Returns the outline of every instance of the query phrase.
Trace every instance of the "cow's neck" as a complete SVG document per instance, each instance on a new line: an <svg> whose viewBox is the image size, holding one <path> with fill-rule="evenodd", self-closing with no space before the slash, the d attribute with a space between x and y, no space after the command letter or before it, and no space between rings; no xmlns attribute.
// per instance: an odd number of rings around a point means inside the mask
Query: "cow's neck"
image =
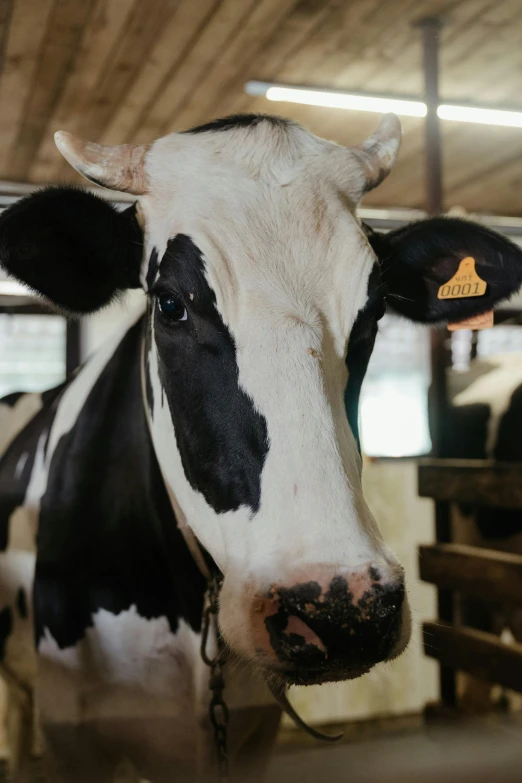
<svg viewBox="0 0 522 783"><path fill-rule="evenodd" d="M174 633L181 619L199 631L205 583L178 529L149 435L141 396L140 359L145 321L141 319L126 333L93 386L72 428L61 436L51 459L46 490L41 501L38 560L36 578L39 583L39 600L52 603L57 592L71 607L56 618L56 627L50 630L61 646L68 646L83 636L94 612L101 608L117 613L134 605L142 617L166 616ZM76 532L71 536L71 524Z"/></svg>

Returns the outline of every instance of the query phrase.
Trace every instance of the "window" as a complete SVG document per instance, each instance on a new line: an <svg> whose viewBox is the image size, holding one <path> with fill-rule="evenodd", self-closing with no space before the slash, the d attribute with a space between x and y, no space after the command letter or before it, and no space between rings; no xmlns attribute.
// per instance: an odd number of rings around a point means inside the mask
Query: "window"
<svg viewBox="0 0 522 783"><path fill-rule="evenodd" d="M362 389L360 410L361 442L363 452L369 456L382 457L398 457L415 456L428 453L431 448L428 420L427 395L430 382L430 357L429 330L422 326L415 325L397 316L388 314L381 320L379 332Z"/></svg>
<svg viewBox="0 0 522 783"><path fill-rule="evenodd" d="M63 317L51 315L32 315L0 314L0 397L14 391L42 391L58 384L65 379L65 367L66 323Z"/></svg>

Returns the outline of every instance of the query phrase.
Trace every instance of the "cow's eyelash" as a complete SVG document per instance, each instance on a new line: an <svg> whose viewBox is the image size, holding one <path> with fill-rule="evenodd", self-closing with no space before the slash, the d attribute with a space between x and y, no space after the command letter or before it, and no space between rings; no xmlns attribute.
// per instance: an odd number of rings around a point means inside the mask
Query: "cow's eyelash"
<svg viewBox="0 0 522 783"><path fill-rule="evenodd" d="M181 292L177 289L173 287L166 286L159 283L155 283L148 292L149 295L156 298L162 295L167 294L176 297L185 302L185 298Z"/></svg>

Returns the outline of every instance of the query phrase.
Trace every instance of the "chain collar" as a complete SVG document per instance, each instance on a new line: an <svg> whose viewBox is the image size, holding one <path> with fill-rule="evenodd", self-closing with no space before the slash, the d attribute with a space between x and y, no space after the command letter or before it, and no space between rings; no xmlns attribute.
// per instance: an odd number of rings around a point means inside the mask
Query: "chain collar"
<svg viewBox="0 0 522 783"><path fill-rule="evenodd" d="M215 573L209 579L203 616L201 642L201 656L205 664L210 667L210 673L209 688L212 694L209 707L209 716L214 732L214 737L217 755L218 777L219 783L226 783L229 778L228 745L228 724L229 712L223 697L224 684L223 665L225 658L224 644L217 623L219 592L222 579ZM210 629L214 627L216 642L216 651L212 658L208 651Z"/></svg>

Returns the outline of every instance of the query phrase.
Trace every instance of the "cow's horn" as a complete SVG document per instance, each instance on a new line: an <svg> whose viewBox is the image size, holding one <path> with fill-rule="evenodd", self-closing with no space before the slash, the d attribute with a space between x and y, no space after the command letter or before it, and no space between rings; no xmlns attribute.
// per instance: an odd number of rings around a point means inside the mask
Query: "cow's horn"
<svg viewBox="0 0 522 783"><path fill-rule="evenodd" d="M125 144L118 146L107 146L94 143L81 139L66 131L57 131L54 136L56 145L61 153L76 170L90 181L105 188L141 195L148 191L148 181L145 169L145 156L150 146L144 145Z"/></svg>
<svg viewBox="0 0 522 783"><path fill-rule="evenodd" d="M391 112L383 116L375 132L367 138L363 144L353 149L362 164L366 183L363 191L368 191L377 186L389 173L397 157L401 141L401 126L398 117Z"/></svg>

